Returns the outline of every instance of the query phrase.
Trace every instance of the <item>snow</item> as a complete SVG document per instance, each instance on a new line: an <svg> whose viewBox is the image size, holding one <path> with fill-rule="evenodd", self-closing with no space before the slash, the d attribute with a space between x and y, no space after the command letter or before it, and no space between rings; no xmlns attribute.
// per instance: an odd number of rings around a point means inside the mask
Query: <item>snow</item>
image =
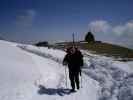
<svg viewBox="0 0 133 100"><path fill-rule="evenodd" d="M28 97L29 99L31 95L30 92L34 86L32 84L37 77L36 68L33 61L32 61L30 56L26 55L26 53L21 50L13 45L13 44L6 42L0 41L0 74L0 100L23 100L26 95L28 100Z"/></svg>
<svg viewBox="0 0 133 100"><path fill-rule="evenodd" d="M71 89L68 74L68 70L67 67L62 65L62 61L66 53L63 51L56 49L40 47L36 47L31 45L27 45L9 42L0 40L0 61L1 59L0 66L0 100L82 100L133 100L133 63L132 61L128 62L122 62L116 61L112 58L107 57L99 55L95 55L87 51L81 50L84 55L84 65L82 71L82 85L83 87L78 91L74 93L70 93L69 91L70 87ZM80 78L80 83L81 81L81 76ZM65 69L66 71L67 73L65 73Z"/></svg>

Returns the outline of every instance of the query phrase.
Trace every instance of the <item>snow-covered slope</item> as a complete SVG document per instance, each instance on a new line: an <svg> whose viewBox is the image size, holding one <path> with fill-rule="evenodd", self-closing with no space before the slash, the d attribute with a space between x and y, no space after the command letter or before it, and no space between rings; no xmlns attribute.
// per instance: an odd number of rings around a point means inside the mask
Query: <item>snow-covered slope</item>
<svg viewBox="0 0 133 100"><path fill-rule="evenodd" d="M0 50L1 48L0 55L0 61L1 59L0 66L0 100L45 100L43 99L50 100L56 100L54 99L65 100L70 99L75 100L79 100L84 99L82 100L87 100L90 98L94 100L98 100L98 94L99 86L97 82L88 77L83 78L87 81L83 83L84 87L78 92L74 94L68 94L70 93L68 89L66 89L71 87L67 76L67 88L65 87L66 82L65 71L64 66L63 66L57 62L52 59L45 57L41 57L37 55L23 51L23 50L17 47L17 44L3 41L0 41ZM60 52L55 52L58 53ZM64 56L63 54L62 57Z"/></svg>
<svg viewBox="0 0 133 100"><path fill-rule="evenodd" d="M112 58L92 54L87 51L82 50L83 55L84 53L84 58L85 64L84 62L83 72L86 76L91 78L99 83L101 89L99 89L99 100L132 100L133 98L133 62L122 62L116 61ZM55 61L59 63L62 62L63 56L61 55L66 54L62 51L53 49L43 48L38 48L33 46L29 46L19 45L19 47L29 52L31 52L38 55L42 57L46 57ZM56 51L57 53L54 52Z"/></svg>
<svg viewBox="0 0 133 100"><path fill-rule="evenodd" d="M66 74L65 71L65 66L62 66L62 61L65 54L65 52L60 50L54 49L43 48L43 47L40 48L29 45L25 45L14 43L7 42L3 41L0 41L0 61L1 59L0 66L0 100L82 100L133 100L133 62L122 62L114 61L113 58L108 58L103 56L95 55L92 54L87 51L81 51L84 55L84 66L82 72L83 73L82 78L82 86L83 86L80 90L75 93L70 93L68 89L70 89L70 84L68 76L68 70ZM67 78L66 76L67 73ZM67 89L66 87L67 84Z"/></svg>
<svg viewBox="0 0 133 100"><path fill-rule="evenodd" d="M15 48L15 44L7 42L1 41L0 42L0 100L20 100L24 99L25 96L27 96L27 99L31 97L32 96L30 92L31 90L32 92L33 85L30 83L33 83L36 78L37 78L36 67L34 64L34 62L30 59L33 59L29 56L23 51L16 47Z"/></svg>

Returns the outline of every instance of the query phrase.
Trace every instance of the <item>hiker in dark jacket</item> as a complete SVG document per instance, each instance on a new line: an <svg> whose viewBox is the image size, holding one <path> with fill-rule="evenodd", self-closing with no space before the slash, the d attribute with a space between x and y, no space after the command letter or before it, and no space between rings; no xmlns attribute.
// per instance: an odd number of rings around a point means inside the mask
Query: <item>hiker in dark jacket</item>
<svg viewBox="0 0 133 100"><path fill-rule="evenodd" d="M81 75L81 66L83 66L83 56L81 52L76 48L75 47L71 47L67 49L67 53L64 58L63 63L64 65L68 65L69 73L69 77L71 84L72 90L70 91L74 92L75 90L75 82L78 90L80 88L79 85L79 75Z"/></svg>

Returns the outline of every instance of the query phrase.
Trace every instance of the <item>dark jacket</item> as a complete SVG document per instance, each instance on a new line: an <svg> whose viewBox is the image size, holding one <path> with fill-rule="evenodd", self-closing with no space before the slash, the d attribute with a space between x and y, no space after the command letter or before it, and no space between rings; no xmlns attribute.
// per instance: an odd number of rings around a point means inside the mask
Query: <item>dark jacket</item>
<svg viewBox="0 0 133 100"><path fill-rule="evenodd" d="M78 50L75 50L77 51L73 54L69 53L68 52L64 58L63 63L63 64L67 64L69 69L69 70L74 71L79 70L80 71L81 70L81 66L83 66L83 57L82 53Z"/></svg>

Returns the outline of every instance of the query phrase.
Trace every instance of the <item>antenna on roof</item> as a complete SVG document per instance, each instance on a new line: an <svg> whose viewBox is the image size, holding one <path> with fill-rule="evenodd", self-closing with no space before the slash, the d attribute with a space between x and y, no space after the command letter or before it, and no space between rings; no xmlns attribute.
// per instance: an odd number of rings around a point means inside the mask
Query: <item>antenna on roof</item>
<svg viewBox="0 0 133 100"><path fill-rule="evenodd" d="M72 36L73 41L72 42L72 46L75 47L76 46L75 41L75 33L73 33Z"/></svg>
<svg viewBox="0 0 133 100"><path fill-rule="evenodd" d="M75 37L73 32L72 36L73 40L73 45L75 41Z"/></svg>

